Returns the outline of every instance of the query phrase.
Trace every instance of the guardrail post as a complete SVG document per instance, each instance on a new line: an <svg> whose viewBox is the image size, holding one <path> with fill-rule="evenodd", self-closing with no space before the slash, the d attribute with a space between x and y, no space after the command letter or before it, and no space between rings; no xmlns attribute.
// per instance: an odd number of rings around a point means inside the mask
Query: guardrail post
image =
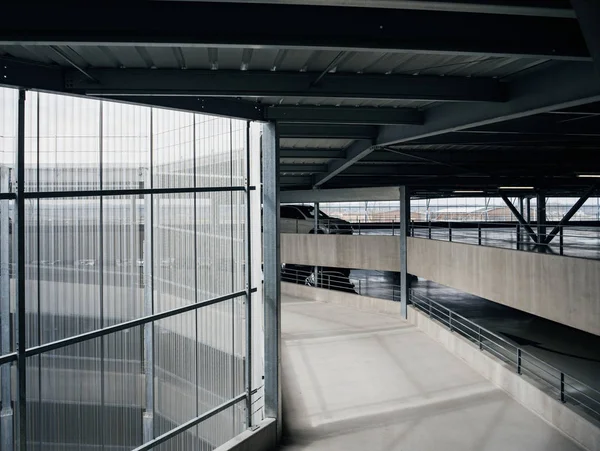
<svg viewBox="0 0 600 451"><path fill-rule="evenodd" d="M431 221L429 221L428 224L428 238L430 239L432 238L432 234Z"/></svg>
<svg viewBox="0 0 600 451"><path fill-rule="evenodd" d="M482 238L481 223L478 223L478 245L481 245L482 243Z"/></svg>
<svg viewBox="0 0 600 451"><path fill-rule="evenodd" d="M517 348L517 372L520 376L522 373L522 368L521 370L522 361L522 357L521 348Z"/></svg>
<svg viewBox="0 0 600 451"><path fill-rule="evenodd" d="M559 243L560 255L563 255L563 249L564 251L563 244L563 231L564 227L561 226L559 230Z"/></svg>
<svg viewBox="0 0 600 451"><path fill-rule="evenodd" d="M520 224L517 224L516 229L516 249L519 250L520 248L521 235Z"/></svg>
<svg viewBox="0 0 600 451"><path fill-rule="evenodd" d="M448 224L448 234L449 242L452 242L452 227L450 221Z"/></svg>
<svg viewBox="0 0 600 451"><path fill-rule="evenodd" d="M360 278L358 282L359 282L358 289L359 287L359 293L357 294L361 295L362 293L362 285L361 281L362 282Z"/></svg>
<svg viewBox="0 0 600 451"><path fill-rule="evenodd" d="M561 372L560 377L560 398L561 402L565 403L566 402L565 395L565 376L563 372Z"/></svg>

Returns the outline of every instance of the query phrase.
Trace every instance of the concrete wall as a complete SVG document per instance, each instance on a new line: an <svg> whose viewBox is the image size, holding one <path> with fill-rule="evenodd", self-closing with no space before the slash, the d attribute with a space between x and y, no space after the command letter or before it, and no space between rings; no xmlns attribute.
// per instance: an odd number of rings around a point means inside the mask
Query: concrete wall
<svg viewBox="0 0 600 451"><path fill-rule="evenodd" d="M409 255L408 268L410 273L463 291L595 334L600 336L600 261L502 249L489 247L415 238L410 238L408 248Z"/></svg>
<svg viewBox="0 0 600 451"><path fill-rule="evenodd" d="M291 296L323 302L329 302L335 304L347 306L360 310L371 312L401 316L400 303L377 298L355 295L344 292L311 287L293 283L281 282L281 293L285 295Z"/></svg>
<svg viewBox="0 0 600 451"><path fill-rule="evenodd" d="M295 234L281 233L281 263L289 263L349 268L373 269L387 271L399 271L399 236L368 236Z"/></svg>
<svg viewBox="0 0 600 451"><path fill-rule="evenodd" d="M600 261L535 253L417 238L408 238L408 270L411 274L552 320L595 334L600 336ZM281 234L281 259L285 263L395 271L399 271L399 238L392 236L354 236Z"/></svg>

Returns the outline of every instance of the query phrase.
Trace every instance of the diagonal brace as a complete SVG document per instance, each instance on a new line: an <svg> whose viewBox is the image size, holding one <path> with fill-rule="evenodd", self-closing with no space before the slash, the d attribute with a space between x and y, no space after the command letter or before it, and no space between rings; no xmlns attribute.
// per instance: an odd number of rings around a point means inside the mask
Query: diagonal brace
<svg viewBox="0 0 600 451"><path fill-rule="evenodd" d="M592 185L583 195L571 208L549 234L544 242L545 244L549 244L560 231L561 227L568 223L570 219L574 216L581 207L589 198L593 194L597 187L596 185Z"/></svg>
<svg viewBox="0 0 600 451"><path fill-rule="evenodd" d="M517 219L519 223L523 226L526 231L535 243L539 244L539 240L537 235L520 213L514 206L510 200L503 193L501 196L503 200L513 214Z"/></svg>

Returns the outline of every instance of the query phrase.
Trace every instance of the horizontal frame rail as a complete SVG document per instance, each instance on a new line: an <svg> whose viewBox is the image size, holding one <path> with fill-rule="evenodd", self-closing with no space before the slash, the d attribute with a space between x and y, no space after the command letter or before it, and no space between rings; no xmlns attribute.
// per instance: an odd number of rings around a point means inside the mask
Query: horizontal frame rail
<svg viewBox="0 0 600 451"><path fill-rule="evenodd" d="M27 199L62 198L85 197L118 196L138 195L161 194L199 193L226 192L246 191L246 186L232 186L228 187L196 187L174 188L158 188L136 189L106 189L92 190L70 191L48 191L42 192L38 191L32 192L25 192L24 197ZM254 190L256 186L251 186L249 190Z"/></svg>
<svg viewBox="0 0 600 451"><path fill-rule="evenodd" d="M132 451L145 451L153 449L159 445L175 437L189 429L197 425L236 404L246 399L246 393L242 393L228 401L223 403L216 407L195 418L190 420L175 428L174 428L139 447L133 449Z"/></svg>
<svg viewBox="0 0 600 451"><path fill-rule="evenodd" d="M163 312L150 315L133 320L95 330L70 337L45 344L26 349L25 353L26 357L30 357L93 339L108 335L112 333L128 329L163 319L181 314L236 298L247 295L247 291L243 290L219 297L173 309ZM252 288L251 293L257 292L257 288Z"/></svg>

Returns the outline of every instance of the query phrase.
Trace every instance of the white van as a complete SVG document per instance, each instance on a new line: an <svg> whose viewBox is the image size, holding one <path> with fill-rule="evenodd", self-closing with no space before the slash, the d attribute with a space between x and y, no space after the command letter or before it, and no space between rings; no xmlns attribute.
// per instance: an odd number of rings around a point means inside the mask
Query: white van
<svg viewBox="0 0 600 451"><path fill-rule="evenodd" d="M280 207L280 231L283 233L315 233L315 227L314 210L314 206L292 205L285 205ZM344 220L330 217L321 211L318 211L318 227L316 233L321 234L352 234L353 230L350 223Z"/></svg>

